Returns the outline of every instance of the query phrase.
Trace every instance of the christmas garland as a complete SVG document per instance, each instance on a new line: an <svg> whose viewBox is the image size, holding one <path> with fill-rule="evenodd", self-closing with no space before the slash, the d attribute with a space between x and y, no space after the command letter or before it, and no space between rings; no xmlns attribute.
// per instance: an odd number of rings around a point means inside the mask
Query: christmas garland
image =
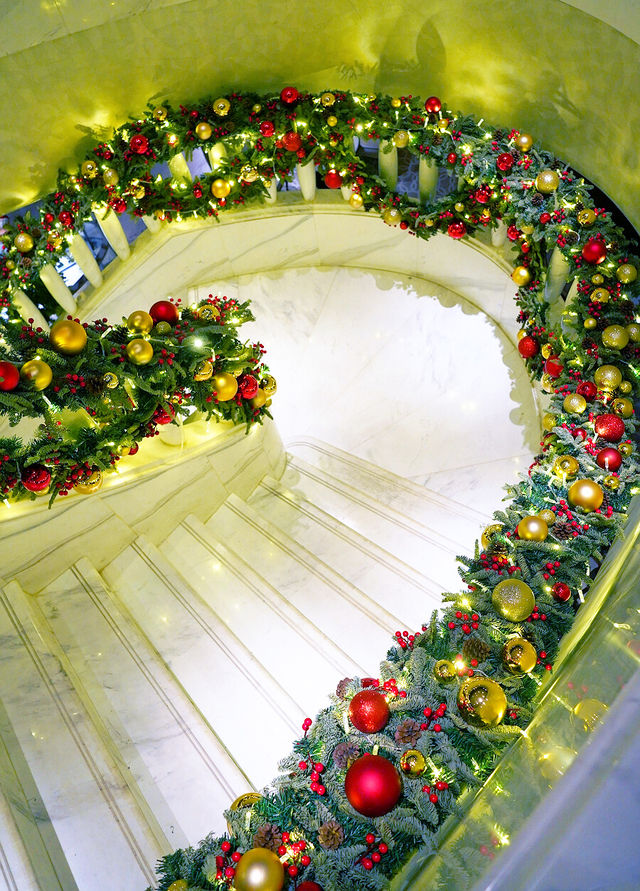
<svg viewBox="0 0 640 891"><path fill-rule="evenodd" d="M638 251L604 209L593 206L588 183L551 155L537 148L528 134L494 128L443 108L440 100L333 92L311 95L287 86L278 96L231 95L175 111L163 105L118 129L110 140L96 147L74 174L60 174L58 190L44 203L39 220L20 219L5 230L1 272L6 306L14 288L30 291L42 266L58 257L66 241L81 229L93 205L169 220L213 216L264 197L274 177L290 181L297 163L314 163L327 188L349 187L353 212L363 208L423 239L442 231L456 240L500 224L519 251L512 279L518 284L519 349L533 376L551 396L540 451L525 478L509 489L510 502L484 533L471 558L460 558L464 592L445 595L445 608L418 632L399 631L377 678L346 679L339 684L330 706L305 725L271 790L238 798L227 814L229 832L163 858L158 872L161 890L295 888L299 891L384 888L416 848L427 854L435 850L444 820L459 813L459 795L484 781L505 745L528 725L537 691L552 668L560 641L590 587L594 573L624 523L639 471L632 440L636 429L631 398L638 390L640 328L636 319ZM436 201L394 192L356 149L354 139L381 140L459 178L457 191ZM156 164L175 161L176 152L212 146L212 173L194 180L156 176ZM550 260L570 282L559 324L552 324L545 290ZM191 311L184 310L185 323L193 327Z"/></svg>

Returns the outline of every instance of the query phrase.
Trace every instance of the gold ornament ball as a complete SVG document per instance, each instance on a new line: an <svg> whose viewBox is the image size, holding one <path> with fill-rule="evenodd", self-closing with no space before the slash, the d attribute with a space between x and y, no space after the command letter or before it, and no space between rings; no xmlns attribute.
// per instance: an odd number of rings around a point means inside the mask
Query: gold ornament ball
<svg viewBox="0 0 640 891"><path fill-rule="evenodd" d="M270 375L266 375L262 380L260 384L261 389L263 390L267 397L272 397L276 393L277 389L277 383L274 377Z"/></svg>
<svg viewBox="0 0 640 891"><path fill-rule="evenodd" d="M400 767L403 773L410 777L418 777L423 773L426 767L426 760L423 754L419 750L411 749L404 752L400 760Z"/></svg>
<svg viewBox="0 0 640 891"><path fill-rule="evenodd" d="M259 178L259 174L258 170L250 165L246 165L241 168L240 174L240 178L245 182L250 183L255 182Z"/></svg>
<svg viewBox="0 0 640 891"><path fill-rule="evenodd" d="M39 391L44 389L51 383L52 377L52 370L48 364L39 359L32 359L25 363L20 370L20 376L22 380L31 385L34 389Z"/></svg>
<svg viewBox="0 0 640 891"><path fill-rule="evenodd" d="M573 393L566 396L563 402L563 407L565 412L573 414L582 414L585 410L587 406L586 399L578 393Z"/></svg>
<svg viewBox="0 0 640 891"><path fill-rule="evenodd" d="M595 285L600 285L604 283L604 276L600 273L595 273L591 278L591 283Z"/></svg>
<svg viewBox="0 0 640 891"><path fill-rule="evenodd" d="M7 269L11 270L15 269L16 265L14 261L10 259L9 259L5 261L5 265Z"/></svg>
<svg viewBox="0 0 640 891"><path fill-rule="evenodd" d="M593 317L588 316L584 321L583 325L586 330L594 330L597 326L597 320Z"/></svg>
<svg viewBox="0 0 640 891"><path fill-rule="evenodd" d="M87 478L75 484L74 489L81 494L93 494L101 488L102 482L102 475L100 471L96 470Z"/></svg>
<svg viewBox="0 0 640 891"><path fill-rule="evenodd" d="M526 286L531 280L531 274L528 268L524 266L517 266L513 271L511 275L513 282L519 286Z"/></svg>
<svg viewBox="0 0 640 891"><path fill-rule="evenodd" d="M553 392L555 385L554 379L548 373L544 373L541 379L541 386L544 391L549 393Z"/></svg>
<svg viewBox="0 0 640 891"><path fill-rule="evenodd" d="M630 340L635 343L640 342L640 324L634 322L627 325L626 330L629 335Z"/></svg>
<svg viewBox="0 0 640 891"><path fill-rule="evenodd" d="M560 455L555 459L552 470L555 475L559 477L575 477L579 471L580 467L579 463L575 457L570 455Z"/></svg>
<svg viewBox="0 0 640 891"><path fill-rule="evenodd" d="M383 219L386 224L390 226L397 226L402 220L402 215L400 211L396 208L387 208L383 214Z"/></svg>
<svg viewBox="0 0 640 891"><path fill-rule="evenodd" d="M614 413L623 418L626 419L631 417L634 411L634 406L632 401L626 398L615 398L611 406Z"/></svg>
<svg viewBox="0 0 640 891"><path fill-rule="evenodd" d="M213 131L211 125L207 122L203 121L198 123L195 129L195 132L198 138L203 141L208 140L211 136Z"/></svg>
<svg viewBox="0 0 640 891"><path fill-rule="evenodd" d="M103 173L103 180L106 185L111 186L115 186L119 181L119 174L115 169L111 168L107 168Z"/></svg>
<svg viewBox="0 0 640 891"><path fill-rule="evenodd" d="M527 330L525 329L520 329L517 334L517 339L518 341L522 340L526 335L527 337Z"/></svg>
<svg viewBox="0 0 640 891"><path fill-rule="evenodd" d="M21 232L14 238L14 245L20 253L27 253L33 249L34 245L34 241L31 235L26 232Z"/></svg>
<svg viewBox="0 0 640 891"><path fill-rule="evenodd" d="M400 99L396 97L395 97L391 99L391 103L390 103L393 108L400 108L402 103Z"/></svg>
<svg viewBox="0 0 640 891"><path fill-rule="evenodd" d="M548 509L544 509L539 512L538 516L549 526L553 525L556 520L556 515L552 510Z"/></svg>
<svg viewBox="0 0 640 891"><path fill-rule="evenodd" d="M229 809L231 812L248 807L252 807L263 798L258 792L247 792L249 793L244 793L234 800Z"/></svg>
<svg viewBox="0 0 640 891"><path fill-rule="evenodd" d="M77 355L83 350L87 342L87 335L85 329L80 323L70 320L64 319L56 322L51 328L49 336L52 345L56 351L65 355Z"/></svg>
<svg viewBox="0 0 640 891"><path fill-rule="evenodd" d="M601 388L615 389L620 386L622 379L622 374L616 366L610 365L602 365L595 370L594 377L595 383Z"/></svg>
<svg viewBox="0 0 640 891"><path fill-rule="evenodd" d="M524 235L532 235L535 230L533 224L521 223L519 227Z"/></svg>
<svg viewBox="0 0 640 891"><path fill-rule="evenodd" d="M217 307L211 304L206 304L197 309L197 318L203 321L213 321L219 317L220 313Z"/></svg>
<svg viewBox="0 0 640 891"><path fill-rule="evenodd" d="M531 643L522 637L515 637L507 640L503 650L503 660L505 665L512 674L527 673L531 672L536 667L537 661L537 654L535 649Z"/></svg>
<svg viewBox="0 0 640 891"><path fill-rule="evenodd" d="M284 884L284 868L277 855L273 852L265 848L253 848L243 854L237 866L233 885L236 891L281 891Z"/></svg>
<svg viewBox="0 0 640 891"><path fill-rule="evenodd" d="M127 319L127 327L132 333L146 334L150 333L154 324L153 319L149 313L141 310L138 310L131 313Z"/></svg>
<svg viewBox="0 0 640 891"><path fill-rule="evenodd" d="M512 622L520 622L525 620L532 612L535 605L535 598L532 590L524 581L512 578L501 581L495 588L492 595L492 603L495 610L502 618Z"/></svg>
<svg viewBox="0 0 640 891"><path fill-rule="evenodd" d="M181 879L175 881L168 887L167 891L189 891L188 881Z"/></svg>
<svg viewBox="0 0 640 891"><path fill-rule="evenodd" d="M545 194L550 194L558 189L560 181L558 174L554 170L546 169L538 173L535 182L535 186L538 192Z"/></svg>
<svg viewBox="0 0 640 891"><path fill-rule="evenodd" d="M498 683L488 678L478 676L470 678L461 685L457 697L458 708L469 723L484 727L494 727L501 723L506 712L507 702L504 692Z"/></svg>
<svg viewBox="0 0 640 891"><path fill-rule="evenodd" d="M238 388L237 379L231 374L223 372L216 374L213 378L213 388L219 401L224 402L231 400L236 395Z"/></svg>
<svg viewBox="0 0 640 891"><path fill-rule="evenodd" d="M580 508L586 512L590 512L599 508L603 501L604 495L600 486L592 480L587 478L583 478L575 481L568 490L568 499L571 505Z"/></svg>
<svg viewBox="0 0 640 891"><path fill-rule="evenodd" d="M106 388L111 389L116 389L119 383L118 377L112 372L107 372L103 375L102 380Z"/></svg>
<svg viewBox="0 0 640 891"><path fill-rule="evenodd" d="M623 263L618 268L616 272L616 276L621 283L626 284L630 283L636 280L637 276L637 270L634 265L627 263Z"/></svg>
<svg viewBox="0 0 640 891"><path fill-rule="evenodd" d="M454 209L459 213L461 213L465 210L465 206L463 202L456 202L454 205Z"/></svg>
<svg viewBox="0 0 640 891"><path fill-rule="evenodd" d="M621 443L617 446L618 450L623 457L627 457L631 455L634 449L633 444L629 442Z"/></svg>
<svg viewBox="0 0 640 891"><path fill-rule="evenodd" d="M169 322L161 320L155 326L154 330L156 334L163 335L170 333L172 329L171 325Z"/></svg>
<svg viewBox="0 0 640 891"><path fill-rule="evenodd" d="M140 200L144 198L146 194L146 190L144 185L137 180L133 180L129 186L129 190L131 194L136 200Z"/></svg>
<svg viewBox="0 0 640 891"><path fill-rule="evenodd" d="M130 454L131 449L129 446L121 445L116 446L116 453L120 456L125 457Z"/></svg>
<svg viewBox="0 0 640 891"><path fill-rule="evenodd" d="M251 110L253 114L258 114L262 109L262 105L258 103L257 103L253 105Z"/></svg>
<svg viewBox="0 0 640 891"><path fill-rule="evenodd" d="M255 396L249 400L252 407L255 408L260 408L265 405L268 397L263 389L259 388Z"/></svg>
<svg viewBox="0 0 640 891"><path fill-rule="evenodd" d="M449 124L449 120L446 118L441 118L437 121L436 122L436 128L442 131L446 130Z"/></svg>
<svg viewBox="0 0 640 891"><path fill-rule="evenodd" d="M334 115L329 115L327 118L327 124L331 127L332 127L336 126L338 122L338 118Z"/></svg>
<svg viewBox="0 0 640 891"><path fill-rule="evenodd" d="M545 540L548 535L548 527L545 521L538 516L534 515L530 515L523 518L519 523L517 527L517 532L520 539L540 542Z"/></svg>
<svg viewBox="0 0 640 891"><path fill-rule="evenodd" d="M90 179L94 179L98 174L98 167L96 163L92 160L87 160L82 163L81 168L81 172L84 177Z"/></svg>
<svg viewBox="0 0 640 891"><path fill-rule="evenodd" d="M491 524L485 528L481 536L481 543L484 550L488 550L492 547L494 543L493 541L496 536L502 532L503 525L498 523Z"/></svg>
<svg viewBox="0 0 640 891"><path fill-rule="evenodd" d="M395 133L392 139L393 143L396 148L405 148L408 144L410 139L409 134L406 130L400 130Z"/></svg>
<svg viewBox="0 0 640 891"><path fill-rule="evenodd" d="M541 347L541 352L542 356L546 359L550 357L553 353L553 347L550 343L546 343Z"/></svg>
<svg viewBox="0 0 640 891"><path fill-rule="evenodd" d="M542 425L544 430L550 433L556 425L557 421L557 417L550 413L546 413L543 417Z"/></svg>
<svg viewBox="0 0 640 891"><path fill-rule="evenodd" d="M203 360L197 364L194 373L194 381L205 381L210 379L213 374L213 363L209 360Z"/></svg>
<svg viewBox="0 0 640 891"><path fill-rule="evenodd" d="M596 218L595 212L591 209L586 208L581 210L577 213L577 220L580 226L587 228L592 226L595 222Z"/></svg>
<svg viewBox="0 0 640 891"><path fill-rule="evenodd" d="M602 332L602 343L611 349L621 350L625 348L629 341L629 334L623 326L615 324L606 327Z"/></svg>
<svg viewBox="0 0 640 891"><path fill-rule="evenodd" d="M333 93L329 92L321 93L321 104L326 107L332 106L335 102L336 97Z"/></svg>
<svg viewBox="0 0 640 891"><path fill-rule="evenodd" d="M230 185L225 179L215 179L211 186L211 191L214 196L219 199L227 197L232 189Z"/></svg>
<svg viewBox="0 0 640 891"><path fill-rule="evenodd" d="M613 475L607 475L603 480L603 485L610 490L614 491L618 489L620 485L620 481L619 478Z"/></svg>
<svg viewBox="0 0 640 891"><path fill-rule="evenodd" d="M606 288L598 287L591 292L590 296L591 300L600 303L607 303L610 299L610 293Z"/></svg>
<svg viewBox="0 0 640 891"><path fill-rule="evenodd" d="M608 710L607 706L599 700L592 698L582 699L574 708L573 713L574 717L581 723L585 732L592 732L602 720Z"/></svg>
<svg viewBox="0 0 640 891"><path fill-rule="evenodd" d="M451 661L446 659L441 659L436 662L434 666L433 673L436 680L443 684L447 684L455 680L457 676L455 664Z"/></svg>
<svg viewBox="0 0 640 891"><path fill-rule="evenodd" d="M141 338L137 338L130 341L126 347L126 352L127 356L132 363L138 365L144 365L149 363L153 357L153 347L148 341Z"/></svg>
<svg viewBox="0 0 640 891"><path fill-rule="evenodd" d="M528 152L533 145L533 138L530 134L526 133L520 133L515 140L515 145L518 150L524 153Z"/></svg>
<svg viewBox="0 0 640 891"><path fill-rule="evenodd" d="M230 109L230 103L228 99L221 97L216 100L213 104L213 110L216 115L223 117L227 115Z"/></svg>
<svg viewBox="0 0 640 891"><path fill-rule="evenodd" d="M633 390L633 386L631 382L627 380L622 380L619 386L620 392L624 394L630 394Z"/></svg>
<svg viewBox="0 0 640 891"><path fill-rule="evenodd" d="M358 209L362 207L364 202L361 194L359 193L353 192L349 199L349 203L352 208Z"/></svg>
<svg viewBox="0 0 640 891"><path fill-rule="evenodd" d="M158 121L162 121L166 120L168 113L167 108L163 106L159 106L154 109L153 114L153 118Z"/></svg>

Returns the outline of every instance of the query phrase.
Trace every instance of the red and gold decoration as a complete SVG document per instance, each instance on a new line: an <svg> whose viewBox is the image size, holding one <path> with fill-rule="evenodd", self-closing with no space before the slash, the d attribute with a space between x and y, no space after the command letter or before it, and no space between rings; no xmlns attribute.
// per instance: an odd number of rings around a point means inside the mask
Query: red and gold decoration
<svg viewBox="0 0 640 891"><path fill-rule="evenodd" d="M9 391L13 390L17 387L20 380L20 371L12 362L0 361L0 390Z"/></svg>
<svg viewBox="0 0 640 891"><path fill-rule="evenodd" d="M214 391L217 399L221 402L226 402L234 398L238 390L238 383L236 378L231 374L225 372L221 372L214 375L212 382Z"/></svg>
<svg viewBox="0 0 640 891"><path fill-rule="evenodd" d="M379 817L391 811L396 805L402 793L402 783L400 775L394 765L381 755L366 754L359 758L348 768L345 779L345 793L348 801L357 812L367 817Z"/></svg>
<svg viewBox="0 0 640 891"><path fill-rule="evenodd" d="M78 493L88 495L93 494L101 488L103 480L101 472L96 470L87 477L74 485L74 488Z"/></svg>
<svg viewBox="0 0 640 891"><path fill-rule="evenodd" d="M390 714L389 708L384 694L375 690L362 690L354 696L349 705L349 720L355 728L365 733L376 733L383 729L388 722Z"/></svg>
<svg viewBox="0 0 640 891"><path fill-rule="evenodd" d="M400 761L400 767L403 773L407 776L414 778L423 774L426 768L426 760L424 756L419 750L409 749L402 754Z"/></svg>
<svg viewBox="0 0 640 891"><path fill-rule="evenodd" d="M613 443L619 442L625 434L626 427L624 421L616 414L605 413L596 417L595 422L595 432L600 438Z"/></svg>
<svg viewBox="0 0 640 891"><path fill-rule="evenodd" d="M48 491L51 480L51 472L45 467L41 465L31 465L24 471L22 479L22 484L27 491L40 494Z"/></svg>

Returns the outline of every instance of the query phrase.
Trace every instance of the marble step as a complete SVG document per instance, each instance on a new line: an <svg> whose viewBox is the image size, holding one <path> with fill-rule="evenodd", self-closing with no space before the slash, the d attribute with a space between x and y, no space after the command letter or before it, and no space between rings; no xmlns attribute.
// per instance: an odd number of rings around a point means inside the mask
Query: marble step
<svg viewBox="0 0 640 891"><path fill-rule="evenodd" d="M119 608L89 560L83 559L48 586L37 601L61 652L61 661L79 696L115 759L122 762L121 769L140 805L156 821L169 850L198 841L212 830L225 831L222 813L237 796L252 788L247 778L138 629Z"/></svg>
<svg viewBox="0 0 640 891"><path fill-rule="evenodd" d="M401 629L419 630L422 624L441 604L442 588L437 582L420 573L388 551L370 541L301 495L299 490L295 493L273 478L266 477L250 498L248 503L291 537L392 613L398 615L401 621Z"/></svg>
<svg viewBox="0 0 640 891"><path fill-rule="evenodd" d="M305 713L276 678L265 668L246 645L202 599L159 549L142 536L102 570L102 575L117 599L118 605L133 622L154 649L205 720L255 788L261 788L273 779L274 767L299 733ZM260 733L260 747L255 745L255 733Z"/></svg>
<svg viewBox="0 0 640 891"><path fill-rule="evenodd" d="M155 825L141 809L121 771L121 765L114 760L52 648L49 633L35 598L26 595L16 582L11 582L0 593L0 697L3 719L0 725L3 745L9 751L28 805L27 819L37 828L41 844L32 849L33 836L20 832L42 888L87 891L105 886L105 875L114 887L135 891L154 881L156 859L169 849L159 836Z"/></svg>
<svg viewBox="0 0 640 891"><path fill-rule="evenodd" d="M401 560L432 579L446 590L454 590L460 585L454 556L465 551L460 544L444 536L435 528L426 527L366 493L343 482L327 472L296 457L290 457L286 470L281 479L283 484L295 494L300 494L380 547L393 553ZM437 517L433 520L437 527Z"/></svg>
<svg viewBox="0 0 640 891"><path fill-rule="evenodd" d="M390 644L390 636L401 624L400 620L304 547L237 496L231 495L205 526L231 550L258 569L263 577L292 605L328 636L356 662L361 676L375 673L381 652L385 653Z"/></svg>
<svg viewBox="0 0 640 891"><path fill-rule="evenodd" d="M309 715L328 705L327 694L344 675L362 674L363 669L327 635L262 577L255 568L224 545L195 517L188 517L169 537L163 547L164 553L177 565L191 586L225 623L232 632L238 635L273 676L286 679L287 690Z"/></svg>
<svg viewBox="0 0 640 891"><path fill-rule="evenodd" d="M414 483L407 479L331 445L312 438L304 438L287 445L291 464L300 459L330 475L341 482L365 494L406 517L456 543L459 548L472 550L474 542L490 519L475 509Z"/></svg>
<svg viewBox="0 0 640 891"><path fill-rule="evenodd" d="M36 870L29 859L29 847L24 844L16 824L17 809L14 802L10 801L3 792L0 796L0 891L40 891L41 886L37 878ZM61 886L57 882L55 875L50 874L46 877L49 882L48 887L58 890ZM3 772L2 783L4 787L6 780L3 763ZM46 848L42 852L46 857Z"/></svg>

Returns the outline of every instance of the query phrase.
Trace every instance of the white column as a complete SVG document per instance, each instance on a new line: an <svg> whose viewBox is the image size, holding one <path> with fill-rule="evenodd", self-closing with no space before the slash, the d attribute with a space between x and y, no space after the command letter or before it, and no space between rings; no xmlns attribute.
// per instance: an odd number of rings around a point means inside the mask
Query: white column
<svg viewBox="0 0 640 891"><path fill-rule="evenodd" d="M102 273L89 247L80 234L75 234L70 244L70 253L90 283L95 287L99 287L103 281Z"/></svg>
<svg viewBox="0 0 640 891"><path fill-rule="evenodd" d="M568 261L556 245L553 250L547 271L547 276L545 286L545 298L550 303L558 298L567 280L570 267Z"/></svg>
<svg viewBox="0 0 640 891"><path fill-rule="evenodd" d="M348 202L353 194L351 183L347 185L341 185L341 193L344 200Z"/></svg>
<svg viewBox="0 0 640 891"><path fill-rule="evenodd" d="M53 265L49 263L42 268L39 276L42 282L50 293L59 304L67 313L74 314L77 309L75 299L62 278L56 270Z"/></svg>
<svg viewBox="0 0 640 891"><path fill-rule="evenodd" d="M217 142L212 147L207 150L207 153L212 170L213 171L220 167L222 162L227 156L226 148L222 142Z"/></svg>
<svg viewBox="0 0 640 891"><path fill-rule="evenodd" d="M179 180L188 182L192 180L192 177L184 154L180 152L171 158L168 163L169 168L173 178Z"/></svg>
<svg viewBox="0 0 640 891"><path fill-rule="evenodd" d="M435 200L436 191L438 182L439 169L436 163L426 157L421 156L419 160L419 192L421 202L430 202Z"/></svg>
<svg viewBox="0 0 640 891"><path fill-rule="evenodd" d="M152 233L157 233L162 228L161 223L156 217L148 215L143 215L142 219L147 229Z"/></svg>
<svg viewBox="0 0 640 891"><path fill-rule="evenodd" d="M503 220L499 220L496 228L491 230L491 242L493 246L500 247L504 245L507 235L507 225Z"/></svg>
<svg viewBox="0 0 640 891"><path fill-rule="evenodd" d="M378 157L378 166L379 174L386 183L389 189L394 189L397 183L398 175L398 159L397 148L389 140L381 140L379 144Z"/></svg>
<svg viewBox="0 0 640 891"><path fill-rule="evenodd" d="M265 184L269 195L265 198L266 204L275 204L277 201L277 179L274 175L269 182L267 186L265 182Z"/></svg>
<svg viewBox="0 0 640 891"><path fill-rule="evenodd" d="M37 307L25 293L23 290L12 290L12 302L22 319L26 321L33 319L33 323L35 327L41 327L45 332L49 333L49 325L40 311Z"/></svg>
<svg viewBox="0 0 640 891"><path fill-rule="evenodd" d="M111 209L102 206L94 208L96 219L104 235L120 259L125 261L130 255L130 248L125 233L117 216Z"/></svg>
<svg viewBox="0 0 640 891"><path fill-rule="evenodd" d="M302 194L305 201L313 201L316 193L316 178L315 163L312 161L304 164L296 164L296 170Z"/></svg>

